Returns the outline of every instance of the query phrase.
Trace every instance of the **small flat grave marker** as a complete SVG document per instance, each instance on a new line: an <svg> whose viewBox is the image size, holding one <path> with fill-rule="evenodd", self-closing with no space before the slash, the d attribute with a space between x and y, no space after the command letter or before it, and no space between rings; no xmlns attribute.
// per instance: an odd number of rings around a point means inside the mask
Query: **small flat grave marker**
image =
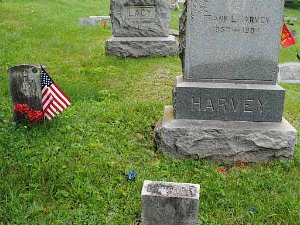
<svg viewBox="0 0 300 225"><path fill-rule="evenodd" d="M200 185L196 184L182 183L162 182L156 181L149 181L145 180L142 192L142 224L145 225L178 225L176 224L194 225L198 224L199 193L200 189Z"/></svg>

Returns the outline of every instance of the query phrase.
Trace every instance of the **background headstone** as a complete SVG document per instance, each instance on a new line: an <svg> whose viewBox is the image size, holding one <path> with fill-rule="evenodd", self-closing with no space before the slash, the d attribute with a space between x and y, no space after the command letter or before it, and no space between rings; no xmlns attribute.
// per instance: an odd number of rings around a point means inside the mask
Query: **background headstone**
<svg viewBox="0 0 300 225"><path fill-rule="evenodd" d="M300 84L300 63L292 62L287 63L279 64L279 81L285 83L287 83Z"/></svg>
<svg viewBox="0 0 300 225"><path fill-rule="evenodd" d="M169 37L169 25L170 19L169 0L112 0L110 5L111 9L111 18L113 26L113 33L115 37Z"/></svg>
<svg viewBox="0 0 300 225"><path fill-rule="evenodd" d="M178 10L179 8L179 4L178 0L171 0L171 2L170 9L174 10Z"/></svg>
<svg viewBox="0 0 300 225"><path fill-rule="evenodd" d="M293 37L297 37L297 31L296 30L292 30L290 31Z"/></svg>
<svg viewBox="0 0 300 225"><path fill-rule="evenodd" d="M288 24L289 25L294 25L298 20L298 18L296 17L284 17L284 22Z"/></svg>
<svg viewBox="0 0 300 225"><path fill-rule="evenodd" d="M10 92L12 97L12 101L13 105L18 104L28 104L31 109L38 110L42 110L41 103L41 90L40 67L35 65L29 65L25 64L23 65L19 65L12 67L8 70L9 82ZM24 115L19 114L21 113L14 112L14 118L16 122L22 122L26 120Z"/></svg>
<svg viewBox="0 0 300 225"><path fill-rule="evenodd" d="M108 26L110 25L110 16L91 16L87 18L80 18L79 20L79 24L82 26L86 26L93 27L97 26L98 23L100 26L105 23L107 27Z"/></svg>
<svg viewBox="0 0 300 225"><path fill-rule="evenodd" d="M112 55L116 55L121 57L125 57L129 56L133 57L150 56L164 56L173 55L178 53L178 46L174 36L169 35L170 11L170 0L112 0L110 6L110 11L113 33L114 36L106 42L106 53Z"/></svg>
<svg viewBox="0 0 300 225"><path fill-rule="evenodd" d="M142 225L180 225L178 224L187 225L197 225L198 221L199 199L200 185L196 184L182 183L162 182L156 181L144 181L142 193Z"/></svg>

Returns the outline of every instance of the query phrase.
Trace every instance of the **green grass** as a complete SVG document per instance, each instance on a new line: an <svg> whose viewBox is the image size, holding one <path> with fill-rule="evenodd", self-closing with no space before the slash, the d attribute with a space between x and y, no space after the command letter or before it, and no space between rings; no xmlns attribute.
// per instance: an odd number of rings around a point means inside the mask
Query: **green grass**
<svg viewBox="0 0 300 225"><path fill-rule="evenodd" d="M0 224L88 224L133 225L139 223L141 214L140 196L143 180L162 180L167 181L201 183L201 192L199 224L300 224L300 160L299 147L296 148L295 159L291 162L274 162L267 164L254 164L249 168L231 168L227 174L220 174L216 165L203 161L170 159L155 151L153 139L153 127L162 115L164 105L171 104L171 93L176 77L182 71L178 57L132 59L121 59L104 55L104 43L111 34L111 29L78 27L78 18L93 15L109 15L109 0L94 1L68 0L42 1L3 0L0 5ZM16 126L13 122L6 70L11 66L23 63L44 64L52 77L73 100L73 104L61 115L48 123L37 126L31 125ZM284 116L298 129L300 128L300 86L284 85L287 90ZM295 61L292 47L282 50L281 61ZM131 182L126 181L125 174L132 170L138 173L137 181ZM173 12L172 29L177 27L178 12ZM300 10L286 10L286 14L300 16ZM254 214L249 212L250 207L256 207ZM299 22L295 27L300 35Z"/></svg>

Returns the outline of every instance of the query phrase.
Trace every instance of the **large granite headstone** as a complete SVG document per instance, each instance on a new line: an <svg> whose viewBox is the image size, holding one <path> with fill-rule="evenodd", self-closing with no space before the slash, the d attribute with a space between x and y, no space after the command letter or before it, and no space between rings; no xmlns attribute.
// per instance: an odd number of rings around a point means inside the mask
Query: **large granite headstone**
<svg viewBox="0 0 300 225"><path fill-rule="evenodd" d="M178 53L178 46L174 36L169 35L170 9L169 10L170 0L112 0L110 6L110 12L113 31L113 37L106 42L106 53L122 57L161 56L173 55Z"/></svg>
<svg viewBox="0 0 300 225"><path fill-rule="evenodd" d="M276 84L278 75L279 42L282 26L284 0L187 0L184 6L180 20L180 55L182 62L183 76L177 78L177 82L173 92L173 102L174 108L166 106L164 118L156 127L156 141L160 148L168 154L182 158L194 155L200 158L212 159L231 163L238 160L253 162L260 161L267 161L274 158L291 159L297 139L297 132L287 121L282 119L285 94L285 90Z"/></svg>
<svg viewBox="0 0 300 225"><path fill-rule="evenodd" d="M162 182L156 181L149 181L145 180L142 191L142 225L180 225L198 225L199 194L200 190L200 185L196 184L184 183Z"/></svg>

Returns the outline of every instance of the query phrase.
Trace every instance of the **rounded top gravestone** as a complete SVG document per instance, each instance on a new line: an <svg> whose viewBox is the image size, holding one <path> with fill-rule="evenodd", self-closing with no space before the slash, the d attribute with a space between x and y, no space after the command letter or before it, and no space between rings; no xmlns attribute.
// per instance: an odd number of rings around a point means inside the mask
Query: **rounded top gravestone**
<svg viewBox="0 0 300 225"><path fill-rule="evenodd" d="M22 64L9 68L7 72L9 77L9 82L10 92L12 97L12 101L13 105L20 104L28 104L31 109L38 110L42 110L41 103L41 84L40 73L41 69L40 66L26 64ZM14 118L16 122L20 122L26 119L21 113L14 112Z"/></svg>

